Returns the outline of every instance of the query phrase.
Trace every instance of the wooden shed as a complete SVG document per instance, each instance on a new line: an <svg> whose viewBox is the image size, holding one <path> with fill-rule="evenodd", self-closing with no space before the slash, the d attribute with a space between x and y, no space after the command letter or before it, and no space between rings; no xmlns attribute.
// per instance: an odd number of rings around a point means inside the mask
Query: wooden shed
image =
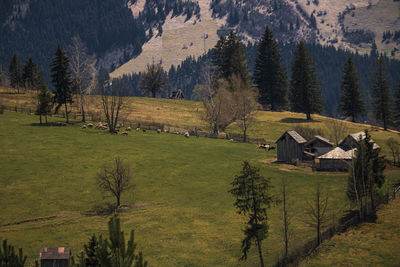
<svg viewBox="0 0 400 267"><path fill-rule="evenodd" d="M298 160L303 161L303 154L306 142L308 141L295 131L291 130L286 132L276 141L277 147L277 157L278 161L283 162L287 162L291 163L294 160Z"/></svg>
<svg viewBox="0 0 400 267"><path fill-rule="evenodd" d="M171 94L169 98L172 99L176 99L183 100L184 98L183 92L180 90L176 91L171 92Z"/></svg>
<svg viewBox="0 0 400 267"><path fill-rule="evenodd" d="M314 155L315 156L319 156L325 154L333 149L334 144L330 141L322 136L316 135L313 139L305 144L305 147L306 151Z"/></svg>
<svg viewBox="0 0 400 267"><path fill-rule="evenodd" d="M357 133L349 134L346 138L339 142L338 146L344 150L346 151L357 147L357 143L361 140L365 139L365 132L359 132ZM373 148L376 149L380 148L379 145L377 145L371 138L371 142L373 142L374 143Z"/></svg>
<svg viewBox="0 0 400 267"><path fill-rule="evenodd" d="M59 248L41 248L40 251L40 266L43 267L69 267L70 265L70 260L71 252L69 248L61 247L57 247Z"/></svg>
<svg viewBox="0 0 400 267"><path fill-rule="evenodd" d="M318 165L317 170L322 171L346 171L350 168L352 160L355 154L356 149L353 149L346 151L339 147L336 147L336 148L323 155L318 157L319 163L319 167Z"/></svg>

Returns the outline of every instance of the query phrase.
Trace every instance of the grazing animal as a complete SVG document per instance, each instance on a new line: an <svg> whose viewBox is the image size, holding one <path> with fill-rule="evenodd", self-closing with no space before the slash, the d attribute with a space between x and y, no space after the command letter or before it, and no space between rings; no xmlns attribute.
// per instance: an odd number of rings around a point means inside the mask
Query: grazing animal
<svg viewBox="0 0 400 267"><path fill-rule="evenodd" d="M273 150L275 150L275 147L273 146L269 146L268 151Z"/></svg>
<svg viewBox="0 0 400 267"><path fill-rule="evenodd" d="M129 134L126 132L124 132L121 134L127 136Z"/></svg>
<svg viewBox="0 0 400 267"><path fill-rule="evenodd" d="M128 127L127 126L126 131L131 131L131 127Z"/></svg>
<svg viewBox="0 0 400 267"><path fill-rule="evenodd" d="M145 134L146 130L145 129L142 130Z"/></svg>
<svg viewBox="0 0 400 267"><path fill-rule="evenodd" d="M260 149L269 149L270 145L268 144L269 145L265 144L259 144L258 147Z"/></svg>
<svg viewBox="0 0 400 267"><path fill-rule="evenodd" d="M186 138L189 138L190 135L189 132L185 132L184 135Z"/></svg>
<svg viewBox="0 0 400 267"><path fill-rule="evenodd" d="M140 128L138 127L137 126L136 131L140 131Z"/></svg>
<svg viewBox="0 0 400 267"><path fill-rule="evenodd" d="M90 124L87 124L88 129L89 128L93 128L94 125L92 123L88 123Z"/></svg>
<svg viewBox="0 0 400 267"><path fill-rule="evenodd" d="M159 134L163 131L161 129L157 129L157 133Z"/></svg>
<svg viewBox="0 0 400 267"><path fill-rule="evenodd" d="M88 127L86 125L81 125L83 126L80 128L85 129Z"/></svg>
<svg viewBox="0 0 400 267"><path fill-rule="evenodd" d="M228 141L233 142L234 142L234 139L231 139Z"/></svg>

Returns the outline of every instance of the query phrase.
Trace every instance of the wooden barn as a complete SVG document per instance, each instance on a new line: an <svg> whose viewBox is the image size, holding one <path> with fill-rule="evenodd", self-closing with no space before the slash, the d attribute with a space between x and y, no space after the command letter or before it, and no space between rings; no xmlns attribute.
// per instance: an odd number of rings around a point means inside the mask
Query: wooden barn
<svg viewBox="0 0 400 267"><path fill-rule="evenodd" d="M313 139L305 144L305 147L306 151L317 157L318 156L325 154L333 149L334 144L330 141L322 136L316 135Z"/></svg>
<svg viewBox="0 0 400 267"><path fill-rule="evenodd" d="M357 133L349 134L346 138L339 142L338 146L344 150L346 151L357 147L357 143L361 140L365 139L365 132L359 132ZM376 149L380 148L379 145L377 145L371 138L371 142L373 142L374 143L373 148Z"/></svg>
<svg viewBox="0 0 400 267"><path fill-rule="evenodd" d="M40 256L39 258L41 267L69 267L70 265L70 260L71 252L69 248L61 247L57 247L59 248L41 248L40 251Z"/></svg>
<svg viewBox="0 0 400 267"><path fill-rule="evenodd" d="M355 154L356 149L353 149L346 151L339 147L336 147L336 148L323 155L318 157L319 162L319 166L317 166L317 170L322 171L346 171L350 168L352 160Z"/></svg>
<svg viewBox="0 0 400 267"><path fill-rule="evenodd" d="M276 142L277 146L277 158L279 162L286 162L291 163L295 160L303 161L303 154L305 146L307 142L305 138L304 138L294 130L290 130L285 132Z"/></svg>

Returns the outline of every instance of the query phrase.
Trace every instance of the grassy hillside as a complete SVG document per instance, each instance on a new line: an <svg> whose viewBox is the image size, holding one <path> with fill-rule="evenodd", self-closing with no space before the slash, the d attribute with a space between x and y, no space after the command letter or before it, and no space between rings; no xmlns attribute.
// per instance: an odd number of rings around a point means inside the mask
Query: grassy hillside
<svg viewBox="0 0 400 267"><path fill-rule="evenodd" d="M400 266L400 261L399 257L400 253L400 248L398 245L400 241L400 199L397 199L383 207L378 212L378 220L376 224L370 223L365 223L358 227L350 230L345 233L334 237L329 241L323 244L316 252L316 253L303 262L300 266Z"/></svg>
<svg viewBox="0 0 400 267"><path fill-rule="evenodd" d="M168 126L189 129L200 128L206 131L208 130L207 123L202 119L204 112L202 103L193 101L164 99L158 98L154 99L150 98L128 97L125 100L125 105L121 116L121 120L127 120L133 122L152 122L164 124ZM304 114L289 112L280 112L258 111L256 115L256 124L248 131L251 138L263 138L268 142L272 143L276 141L284 131L299 126L320 129L324 134L328 139L330 135L327 122L333 119L318 115L313 115L313 121L307 121ZM385 155L391 158L390 150L385 143L388 138L392 137L396 139L400 142L400 133L396 131L384 131L380 128L358 123L344 122L347 126L349 134L369 129L373 138L382 148ZM12 89L0 88L0 102L7 106L28 107L34 109L36 104L36 100L33 93L19 94L12 94ZM87 104L86 110L92 113L102 114L100 98L97 96L87 96L86 100ZM227 132L240 133L239 128L234 124L227 128ZM75 98L72 108L73 112L79 112L79 99Z"/></svg>

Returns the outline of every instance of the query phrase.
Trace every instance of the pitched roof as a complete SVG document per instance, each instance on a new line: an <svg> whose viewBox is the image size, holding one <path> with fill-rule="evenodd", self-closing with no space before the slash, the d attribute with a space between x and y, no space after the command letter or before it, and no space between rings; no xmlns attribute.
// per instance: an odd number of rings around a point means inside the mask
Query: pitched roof
<svg viewBox="0 0 400 267"><path fill-rule="evenodd" d="M334 145L333 142L332 142L325 138L321 136L317 135L313 138L315 139L313 139L306 144L308 145L315 141L315 140L319 140L327 144L332 146Z"/></svg>
<svg viewBox="0 0 400 267"><path fill-rule="evenodd" d="M344 139L340 141L339 145L340 147L340 145L347 137L351 137L352 138L357 142L359 142L361 140L365 139L366 135L365 136L365 132L361 131L361 132L350 134ZM375 142L371 137L370 142L373 143L374 143L373 148L373 149L377 149L381 147L379 145L375 143Z"/></svg>
<svg viewBox="0 0 400 267"><path fill-rule="evenodd" d="M318 157L320 159L342 159L340 160L352 159L354 156L356 150L355 148L347 151L345 151L341 148L340 147L336 147L336 148L330 151L325 154Z"/></svg>
<svg viewBox="0 0 400 267"><path fill-rule="evenodd" d="M60 247L56 248L41 248L40 251L40 259L69 259L70 257L70 248Z"/></svg>
<svg viewBox="0 0 400 267"><path fill-rule="evenodd" d="M286 131L277 141L277 142L285 136L285 134L289 134L297 143L302 144L307 142L308 141L304 138L298 133L294 130L288 130L290 131Z"/></svg>

